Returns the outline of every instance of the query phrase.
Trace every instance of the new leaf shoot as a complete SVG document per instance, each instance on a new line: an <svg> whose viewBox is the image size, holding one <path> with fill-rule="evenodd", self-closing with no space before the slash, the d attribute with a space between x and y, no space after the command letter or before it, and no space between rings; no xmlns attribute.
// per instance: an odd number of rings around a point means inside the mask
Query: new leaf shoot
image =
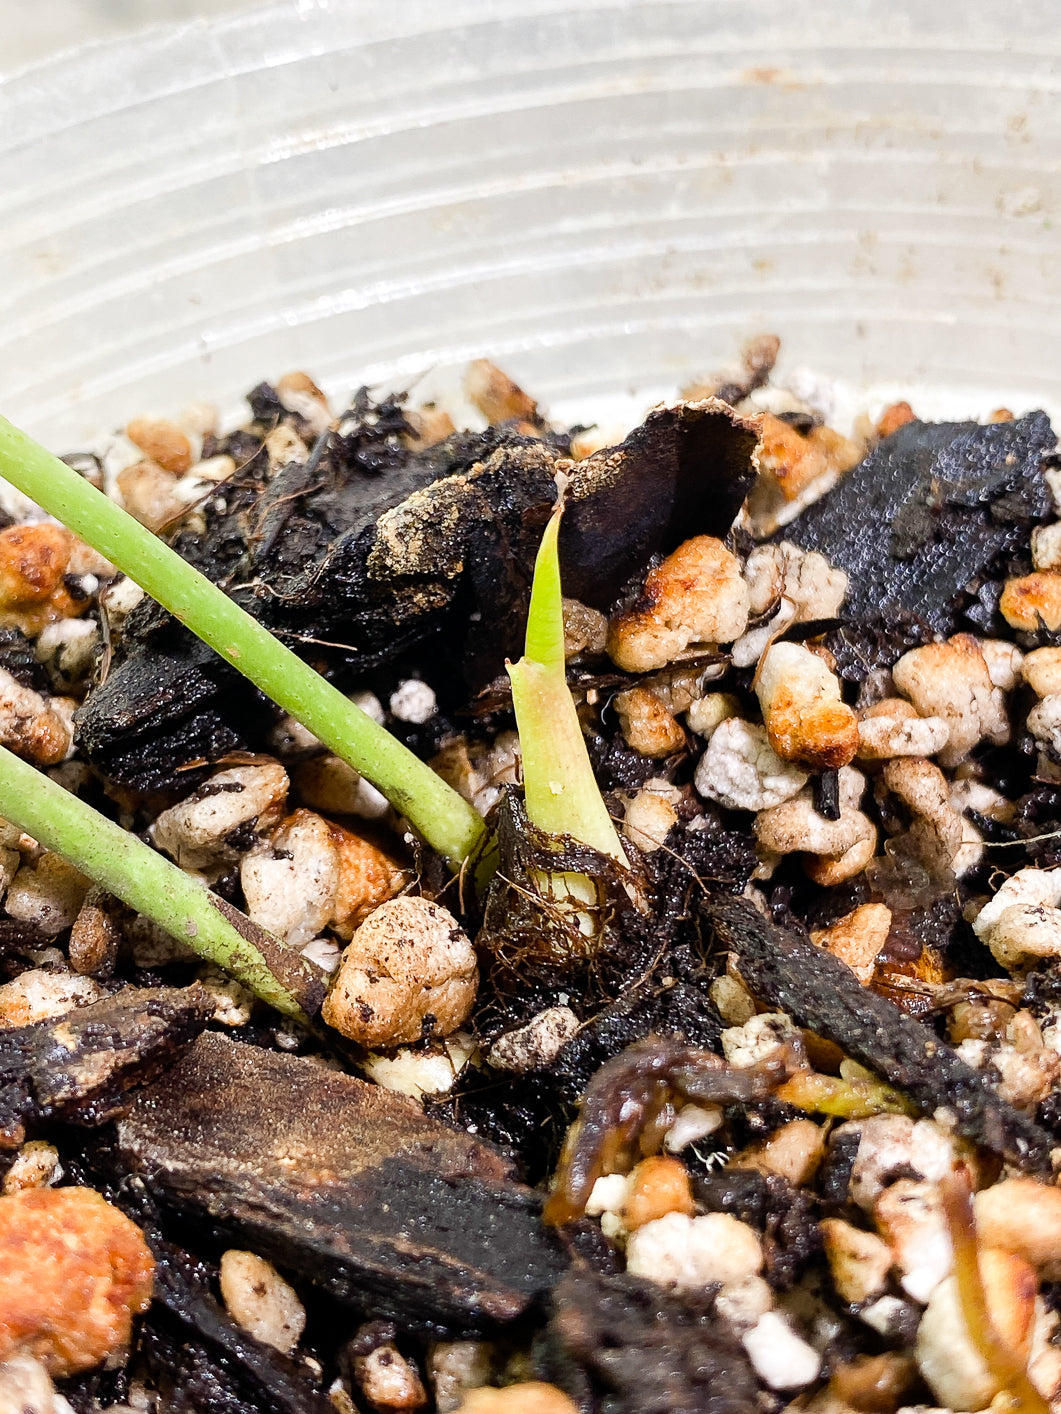
<svg viewBox="0 0 1061 1414"><path fill-rule="evenodd" d="M565 672L563 612L558 547L562 494L544 533L535 563L523 658L507 665L521 747L526 810L532 823L548 833L568 836L627 866L628 862L596 781ZM580 874L557 874L547 880L554 898L566 895L575 901L594 906L600 902L597 884ZM589 920L583 915L581 925L586 932Z"/></svg>

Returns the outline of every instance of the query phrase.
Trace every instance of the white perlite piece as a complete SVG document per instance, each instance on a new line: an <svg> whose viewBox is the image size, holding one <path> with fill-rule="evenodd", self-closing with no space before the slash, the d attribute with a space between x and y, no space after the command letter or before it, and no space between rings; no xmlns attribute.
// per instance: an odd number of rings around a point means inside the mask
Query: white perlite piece
<svg viewBox="0 0 1061 1414"><path fill-rule="evenodd" d="M597 1179L587 1201L586 1214L592 1217L599 1217L606 1213L620 1213L625 1206L630 1189L630 1179L628 1174L615 1173L602 1176Z"/></svg>
<svg viewBox="0 0 1061 1414"><path fill-rule="evenodd" d="M302 955L318 966L325 972L331 975L339 968L342 952L342 948L335 940L328 937L321 937L312 940L300 949Z"/></svg>
<svg viewBox="0 0 1061 1414"><path fill-rule="evenodd" d="M70 688L87 677L92 668L99 639L99 626L91 619L64 619L45 626L34 643L34 655L47 669L53 685L60 691Z"/></svg>
<svg viewBox="0 0 1061 1414"><path fill-rule="evenodd" d="M730 643L743 633L748 619L749 590L741 575L740 562L716 537L701 535L683 543L646 576L643 592L634 606L611 622L607 649L613 661L626 672L646 672L666 666L692 643Z"/></svg>
<svg viewBox="0 0 1061 1414"><path fill-rule="evenodd" d="M550 1065L566 1042L574 1036L580 1024L577 1016L568 1006L555 1006L543 1010L523 1026L499 1037L488 1050L487 1059L491 1067L501 1070L522 1073L540 1070Z"/></svg>
<svg viewBox="0 0 1061 1414"><path fill-rule="evenodd" d="M723 1284L716 1298L716 1311L740 1334L750 1330L773 1305L773 1293L768 1283L760 1276L747 1276L737 1281Z"/></svg>
<svg viewBox="0 0 1061 1414"><path fill-rule="evenodd" d="M1050 646L1034 650L1025 656L1022 666L1022 676L1036 694L1042 698L1056 694L1061 694L1061 647Z"/></svg>
<svg viewBox="0 0 1061 1414"><path fill-rule="evenodd" d="M664 1142L664 1147L667 1152L675 1154L707 1137L721 1126L724 1118L723 1112L719 1107L687 1104L680 1109L674 1122L667 1131Z"/></svg>
<svg viewBox="0 0 1061 1414"><path fill-rule="evenodd" d="M744 1026L756 1013L756 1002L739 977L724 973L712 982L709 989L709 994L714 1005L720 1016L732 1026Z"/></svg>
<svg viewBox="0 0 1061 1414"><path fill-rule="evenodd" d="M220 420L218 408L214 404L204 401L194 401L184 406L176 420L180 426L190 435L202 438L209 434L217 434Z"/></svg>
<svg viewBox="0 0 1061 1414"><path fill-rule="evenodd" d="M313 756L295 768L293 775L297 792L306 805L330 815L353 815L366 819L382 819L391 807L385 797L352 767L340 757L330 754Z"/></svg>
<svg viewBox="0 0 1061 1414"><path fill-rule="evenodd" d="M276 384L276 391L281 404L287 411L295 413L305 421L313 438L318 437L331 426L332 416L326 396L309 375L300 370L293 370L279 377Z"/></svg>
<svg viewBox="0 0 1061 1414"><path fill-rule="evenodd" d="M884 767L883 779L889 791L893 792L913 814L909 835L922 862L933 876L950 868L958 878L978 864L982 854L982 840L977 829L951 804L949 783L937 765L925 759L903 757L889 760Z"/></svg>
<svg viewBox="0 0 1061 1414"><path fill-rule="evenodd" d="M883 1336L892 1340L903 1338L902 1332L909 1327L911 1313L917 1310L912 1303L896 1296L884 1295L858 1312L860 1320Z"/></svg>
<svg viewBox="0 0 1061 1414"><path fill-rule="evenodd" d="M759 1238L752 1228L727 1214L713 1213L691 1218L676 1211L645 1224L630 1235L627 1247L627 1270L636 1275L684 1290L699 1290L716 1282L729 1283L758 1274L762 1267L763 1255Z"/></svg>
<svg viewBox="0 0 1061 1414"><path fill-rule="evenodd" d="M777 854L797 852L840 858L861 844L869 843L871 856L876 840L876 830L869 818L858 809L865 789L865 777L853 767L845 766L840 769L838 785L840 815L838 820L831 820L817 813L810 788L803 790L787 800L760 813L755 822L755 833L764 849Z"/></svg>
<svg viewBox="0 0 1061 1414"><path fill-rule="evenodd" d="M842 570L834 567L818 552L806 552L789 541L754 548L746 561L744 573L750 589L752 614L758 616L778 605L771 619L744 634L732 647L732 660L735 667L748 667L754 664L784 626L791 623L830 618L838 614L848 587L848 575Z"/></svg>
<svg viewBox="0 0 1061 1414"><path fill-rule="evenodd" d="M308 810L299 810L265 845L246 854L241 862L240 877L250 919L291 946L299 949L322 932L333 914L339 879L339 856L328 822Z"/></svg>
<svg viewBox="0 0 1061 1414"><path fill-rule="evenodd" d="M932 757L946 746L950 734L948 725L941 717L920 717L911 703L902 698L886 698L863 711L858 727L859 737L858 758L868 760L884 760L896 757Z"/></svg>
<svg viewBox="0 0 1061 1414"><path fill-rule="evenodd" d="M832 565L820 552L807 552L788 540L776 544L757 546L749 553L744 572L750 588L752 613L758 616L765 612L781 597L794 608L797 620L802 622L835 617L839 612L848 588L848 577L845 571Z"/></svg>
<svg viewBox="0 0 1061 1414"><path fill-rule="evenodd" d="M1027 728L1039 743L1055 750L1061 749L1061 693L1049 692L1029 711L1026 721Z"/></svg>
<svg viewBox="0 0 1061 1414"><path fill-rule="evenodd" d="M375 694L367 690L359 690L348 694L348 699L352 704L372 718L376 723L382 725L386 715L379 699Z"/></svg>
<svg viewBox="0 0 1061 1414"><path fill-rule="evenodd" d="M632 749L645 756L660 759L671 755L685 746L685 733L665 699L663 693L640 686L618 693L613 702L625 741Z"/></svg>
<svg viewBox="0 0 1061 1414"><path fill-rule="evenodd" d="M799 1336L785 1317L776 1311L768 1311L761 1316L755 1326L741 1337L742 1343L757 1374L771 1389L782 1390L801 1388L817 1380L821 1367L821 1358L813 1348Z"/></svg>
<svg viewBox="0 0 1061 1414"><path fill-rule="evenodd" d="M623 834L642 852L651 853L662 847L669 831L676 823L678 818L677 807L681 800L681 792L664 779L652 778L635 794L627 799L624 808Z"/></svg>
<svg viewBox="0 0 1061 1414"><path fill-rule="evenodd" d="M853 710L842 701L841 684L824 660L801 644L781 641L768 648L760 663L756 691L771 744L783 759L813 768L839 768L851 760L858 745L858 724Z"/></svg>
<svg viewBox="0 0 1061 1414"><path fill-rule="evenodd" d="M891 1249L883 1239L875 1234L856 1227L839 1218L825 1218L821 1224L825 1251L836 1290L842 1300L852 1305L861 1305L879 1295L884 1289L892 1262Z"/></svg>
<svg viewBox="0 0 1061 1414"><path fill-rule="evenodd" d="M4 1177L2 1188L4 1195L24 1190L49 1187L57 1183L62 1177L64 1172L57 1149L45 1141L35 1140L24 1144Z"/></svg>
<svg viewBox="0 0 1061 1414"><path fill-rule="evenodd" d="M901 1287L919 1303L924 1304L938 1285L949 1273L953 1264L953 1253L948 1229L944 1218L937 1184L900 1178L880 1194L874 1209L875 1223L891 1249L894 1266L899 1270Z"/></svg>
<svg viewBox="0 0 1061 1414"><path fill-rule="evenodd" d="M731 664L736 668L747 668L755 665L772 642L778 638L784 629L796 621L797 615L795 608L788 600L784 598L772 618L747 631L731 646Z"/></svg>
<svg viewBox="0 0 1061 1414"><path fill-rule="evenodd" d="M911 650L899 659L891 671L897 690L912 701L922 717L937 716L946 721L949 729L948 744L939 753L940 764L948 768L957 765L977 743L984 739L1000 744L1009 738L1009 725L1002 691L992 681L988 664L977 638L967 634L959 634L944 642L931 644Z"/></svg>
<svg viewBox="0 0 1061 1414"><path fill-rule="evenodd" d="M112 633L120 633L129 614L138 606L145 596L144 591L134 580L123 575L104 587L100 592L99 600L100 608L105 613Z"/></svg>
<svg viewBox="0 0 1061 1414"><path fill-rule="evenodd" d="M401 721L416 724L424 724L437 712L437 702L435 693L429 685L417 679L410 679L401 683L390 699L389 704L392 715Z"/></svg>
<svg viewBox="0 0 1061 1414"><path fill-rule="evenodd" d="M1031 535L1032 562L1034 570L1061 570L1061 522L1054 522L1046 525L1033 528Z"/></svg>
<svg viewBox="0 0 1061 1414"><path fill-rule="evenodd" d="M70 715L75 704L69 704L70 713L59 709L66 699L54 698L48 699L20 683L5 669L0 668L0 744L37 765L54 765L65 759L72 750L73 730Z"/></svg>
<svg viewBox="0 0 1061 1414"><path fill-rule="evenodd" d="M50 938L73 925L83 904L91 881L58 853L44 852L35 864L22 864L9 886L4 904L5 910L11 917L31 924Z"/></svg>
<svg viewBox="0 0 1061 1414"><path fill-rule="evenodd" d="M715 692L694 700L687 710L686 721L690 730L708 742L717 729L725 720L740 715L740 702L734 694Z"/></svg>
<svg viewBox="0 0 1061 1414"><path fill-rule="evenodd" d="M877 959L886 942L892 923L892 912L887 906L877 903L867 903L860 906L825 929L811 931L811 940L817 946L822 947L850 967L862 985L869 985L874 974Z"/></svg>
<svg viewBox="0 0 1061 1414"><path fill-rule="evenodd" d="M370 1077L383 1087L419 1099L426 1095L443 1094L451 1089L476 1050L475 1040L468 1033L458 1032L425 1050L402 1047L389 1054L368 1053L362 1065Z"/></svg>
<svg viewBox="0 0 1061 1414"><path fill-rule="evenodd" d="M199 974L199 983L208 994L214 1005L214 1020L220 1024L234 1028L244 1026L250 1021L256 1000L252 993L235 980L211 965L207 965Z"/></svg>
<svg viewBox="0 0 1061 1414"><path fill-rule="evenodd" d="M1013 644L1003 639L982 639L980 643L980 650L988 667L989 676L993 685L1005 692L1013 691L1021 679L1024 654Z"/></svg>
<svg viewBox="0 0 1061 1414"><path fill-rule="evenodd" d="M739 718L731 718L718 725L696 769L694 783L701 796L715 800L728 808L758 811L778 805L796 795L807 782L807 773L781 759L769 744L766 729Z"/></svg>
<svg viewBox="0 0 1061 1414"><path fill-rule="evenodd" d="M301 465L308 461L309 451L302 439L290 424L281 422L269 432L264 441L264 446L268 457L270 472L275 472L293 463Z"/></svg>
<svg viewBox="0 0 1061 1414"><path fill-rule="evenodd" d="M305 1327L306 1315L302 1303L294 1290L266 1260L248 1251L231 1249L222 1254L220 1265L220 1289L226 1308L235 1321L256 1339L288 1355L296 1346Z"/></svg>
<svg viewBox="0 0 1061 1414"><path fill-rule="evenodd" d="M169 855L183 868L194 870L208 868L224 860L238 858L238 852L226 844L226 838L241 826L255 820L261 834L279 820L287 796L288 780L285 770L277 763L233 767L217 772L186 800L161 813L148 832L156 847Z"/></svg>
<svg viewBox="0 0 1061 1414"><path fill-rule="evenodd" d="M1003 966L1011 969L1024 965L1031 959L1061 955L1061 871L1026 868L1019 871L1006 881L980 912L973 924L973 930Z"/></svg>
<svg viewBox="0 0 1061 1414"><path fill-rule="evenodd" d="M350 1039L371 1048L409 1044L428 1034L445 1035L459 1028L472 1008L479 982L475 949L447 909L420 897L407 896L392 899L378 907L354 933L322 1010L324 1020Z"/></svg>
<svg viewBox="0 0 1061 1414"><path fill-rule="evenodd" d="M800 1033L788 1015L780 1013L762 1013L754 1016L742 1026L727 1028L721 1032L721 1041L725 1058L733 1066L744 1068L754 1065L771 1055L784 1045L800 1039Z"/></svg>
<svg viewBox="0 0 1061 1414"><path fill-rule="evenodd" d="M0 1414L74 1414L73 1406L56 1390L44 1365L27 1355L16 1355L0 1365Z"/></svg>
<svg viewBox="0 0 1061 1414"><path fill-rule="evenodd" d="M460 1408L465 1390L488 1385L492 1368L491 1347L482 1341L437 1342L431 1346L427 1358L427 1374L434 1393L437 1414L452 1414Z"/></svg>
<svg viewBox="0 0 1061 1414"><path fill-rule="evenodd" d="M361 1392L373 1409L395 1414L422 1409L427 1403L427 1395L416 1367L404 1357L393 1343L388 1341L381 1344L367 1354L356 1356L353 1362L354 1374Z"/></svg>
<svg viewBox="0 0 1061 1414"><path fill-rule="evenodd" d="M858 1120L847 1121L832 1132L831 1143L856 1132L861 1137L851 1171L849 1194L852 1201L867 1211L872 1211L882 1191L895 1177L912 1172L930 1182L937 1183L953 1168L955 1160L954 1144L950 1135L931 1119L914 1120L905 1115L881 1114Z"/></svg>
<svg viewBox="0 0 1061 1414"><path fill-rule="evenodd" d="M93 979L69 972L58 972L34 967L25 971L12 980L0 986L0 1027L19 1027L50 1019L72 1009L97 1001L103 996L102 989Z"/></svg>

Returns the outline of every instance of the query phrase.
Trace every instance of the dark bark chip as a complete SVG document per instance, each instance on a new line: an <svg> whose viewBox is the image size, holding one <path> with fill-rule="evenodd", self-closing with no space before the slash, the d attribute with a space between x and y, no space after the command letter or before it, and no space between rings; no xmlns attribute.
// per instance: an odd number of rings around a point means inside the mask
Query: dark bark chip
<svg viewBox="0 0 1061 1414"><path fill-rule="evenodd" d="M706 908L721 946L735 953L741 977L760 1000L789 1014L798 1024L824 1037L908 1096L922 1111L953 1127L962 1136L1027 1172L1049 1175L1051 1139L1046 1132L990 1088L983 1076L965 1063L926 1026L908 1016L888 1000L862 985L843 962L789 931L771 925L752 904L740 900L714 900Z"/></svg>

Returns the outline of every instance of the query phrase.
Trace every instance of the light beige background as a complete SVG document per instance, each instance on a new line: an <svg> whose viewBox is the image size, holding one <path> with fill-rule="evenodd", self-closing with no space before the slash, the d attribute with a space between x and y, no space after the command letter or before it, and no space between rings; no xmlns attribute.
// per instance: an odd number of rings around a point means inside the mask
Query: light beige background
<svg viewBox="0 0 1061 1414"><path fill-rule="evenodd" d="M0 0L0 72L8 72L61 51L90 41L129 33L146 26L232 12L248 6L253 0Z"/></svg>

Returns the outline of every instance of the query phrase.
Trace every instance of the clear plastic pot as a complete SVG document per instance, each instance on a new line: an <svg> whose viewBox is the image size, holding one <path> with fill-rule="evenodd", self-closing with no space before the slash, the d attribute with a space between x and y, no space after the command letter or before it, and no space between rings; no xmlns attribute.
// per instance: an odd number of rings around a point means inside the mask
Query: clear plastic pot
<svg viewBox="0 0 1061 1414"><path fill-rule="evenodd" d="M580 3L486 0L291 0L86 46L10 76L0 87L0 407L60 450L141 410L166 410L208 396L231 412L251 382L302 366L340 396L361 381L399 386L477 354L495 358L556 410L585 413L631 391L643 402L725 362L750 333L779 332L787 360L842 380L863 399L913 388L922 412L984 413L999 404L1058 406L1060 266L1058 262L1061 36L1053 4L933 6L918 0L584 0Z"/></svg>

